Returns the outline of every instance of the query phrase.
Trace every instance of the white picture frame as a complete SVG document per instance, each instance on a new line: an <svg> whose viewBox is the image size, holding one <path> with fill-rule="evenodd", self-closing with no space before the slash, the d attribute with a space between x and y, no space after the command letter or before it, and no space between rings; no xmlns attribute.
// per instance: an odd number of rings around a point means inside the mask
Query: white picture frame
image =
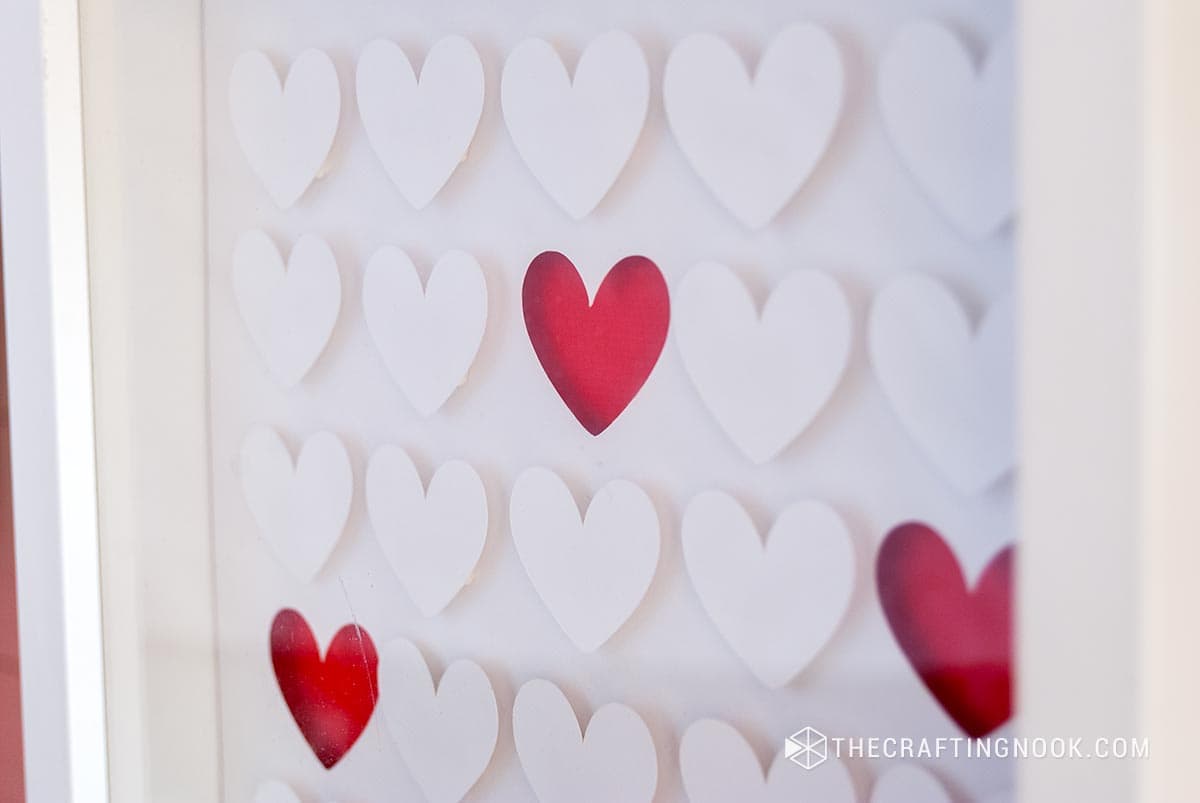
<svg viewBox="0 0 1200 803"><path fill-rule="evenodd" d="M8 10L0 38L0 185L3 213L27 786L30 800L206 801L220 799L208 483L205 363L202 29L201 0L157 3L44 0ZM1025 736L1150 737L1151 759L1025 762L1018 767L1021 800L1188 800L1200 794L1185 759L1200 704L1194 680L1200 660L1189 616L1200 599L1191 574L1200 508L1190 501L1200 443L1200 285L1195 268L1200 259L1200 91L1183 76L1200 74L1192 39L1200 30L1200 10L1189 0L1097 4L1074 0L1019 2L1021 435L1018 707Z"/></svg>
<svg viewBox="0 0 1200 803"><path fill-rule="evenodd" d="M98 557L96 482L86 224L85 219L78 13L72 3L28 3L5 8L0 37L0 67L7 77L0 92L0 172L3 176L3 254L11 448L14 543L17 572L18 620L25 793L28 800L68 800L86 788L105 795L107 746Z"/></svg>

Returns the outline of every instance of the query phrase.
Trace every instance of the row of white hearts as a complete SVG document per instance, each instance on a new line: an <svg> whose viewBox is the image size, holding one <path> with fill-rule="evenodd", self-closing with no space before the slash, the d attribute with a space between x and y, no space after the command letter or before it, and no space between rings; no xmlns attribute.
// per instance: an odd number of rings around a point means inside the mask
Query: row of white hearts
<svg viewBox="0 0 1200 803"><path fill-rule="evenodd" d="M705 261L690 270L672 293L671 326L686 370L704 403L729 438L749 460L760 465L777 456L810 425L834 394L851 356L854 323L844 291L832 277L810 269L793 272L775 287L761 314L741 280L727 266ZM869 319L869 350L874 370L901 423L947 479L963 493L981 492L1007 473L1015 462L1013 426L1013 310L1009 295L994 303L976 332L955 297L937 280L914 273L895 280L876 297ZM476 259L461 251L448 252L437 262L425 287L410 256L394 246L378 249L364 268L362 307L367 327L391 377L418 413L432 416L465 381L483 339L488 311L486 278ZM308 373L329 341L341 308L341 279L334 255L323 239L307 234L297 241L286 264L268 235L256 229L239 238L233 258L233 288L242 319L271 373L285 386L294 386Z"/></svg>
<svg viewBox="0 0 1200 803"><path fill-rule="evenodd" d="M803 23L780 31L763 54L753 78L731 45L712 34L685 37L670 53L663 80L663 102L670 130L700 178L737 219L754 230L766 226L806 181L828 147L840 117L845 93L845 70L837 42L822 28ZM1013 213L1011 117L1013 57L1012 35L1002 36L978 74L970 54L950 31L933 21L910 24L896 35L880 65L879 98L887 129L898 153L938 208L965 234L982 238L999 228ZM640 46L629 34L615 30L595 38L583 52L572 80L553 46L541 39L526 39L507 56L501 80L501 105L507 127L520 156L551 197L575 220L587 216L611 189L632 153L645 123L650 95L649 69ZM484 105L484 69L477 51L466 39L453 35L432 46L418 78L404 52L391 41L378 40L365 47L357 64L356 93L359 112L370 143L401 194L418 210L428 204L467 157ZM239 56L231 75L230 104L235 134L249 162L278 206L291 207L323 169L338 128L342 101L333 61L321 50L307 50L295 59L282 88L271 60L257 50Z"/></svg>
<svg viewBox="0 0 1200 803"><path fill-rule="evenodd" d="M828 505L811 499L792 503L777 516L765 540L740 502L721 490L698 493L686 506L680 528L685 567L704 610L733 652L766 688L780 689L798 675L831 639L848 609L856 579L854 542L842 517ZM644 599L659 569L662 535L656 505L641 487L626 479L612 480L594 493L583 515L568 485L549 468L532 467L517 476L509 496L509 533L530 582L565 635L581 652L595 652L626 623ZM422 616L435 617L472 581L488 535L490 515L484 483L470 463L455 459L439 466L426 486L406 450L388 443L369 458L365 482L365 501L371 528L388 562ZM351 510L354 486L352 463L339 437L326 431L309 436L295 462L277 431L257 426L244 437L237 465L247 509L276 560L302 583L317 577L341 538Z"/></svg>
<svg viewBox="0 0 1200 803"><path fill-rule="evenodd" d="M404 638L387 643L380 653L378 708L407 768L429 803L457 803L464 799L492 764L499 732L499 715L494 691L486 672L474 661L459 659L448 666L436 687L419 648ZM550 681L535 678L518 690L512 709L512 728L517 756L538 803L651 803L659 783L659 762L652 734L639 713L621 703L607 703L594 712L583 734L575 711L561 690ZM808 771L792 764L781 750L765 774L757 754L737 729L718 719L701 719L688 726L680 740L678 761L684 789L690 803L795 803L803 800L824 803L856 803L858 797L851 774L835 755ZM949 793L933 775L916 764L898 764L875 782L869 803L952 803ZM267 782L260 787L254 803L299 803L295 793L281 782Z"/></svg>

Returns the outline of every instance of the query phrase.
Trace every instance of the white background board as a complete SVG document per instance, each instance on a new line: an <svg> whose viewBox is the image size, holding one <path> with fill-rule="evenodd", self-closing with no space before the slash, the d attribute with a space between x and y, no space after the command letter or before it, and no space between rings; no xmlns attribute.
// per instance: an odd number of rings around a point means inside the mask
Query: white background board
<svg viewBox="0 0 1200 803"><path fill-rule="evenodd" d="M561 685L585 719L604 702L624 701L648 720L660 757L659 801L679 801L678 738L693 720L714 715L737 725L766 762L786 734L810 724L832 735L960 735L910 669L887 630L873 589L873 557L880 538L893 525L916 517L938 526L971 574L1014 535L1012 486L1008 482L974 499L956 493L911 442L883 398L865 358L865 313L878 288L908 270L942 277L976 316L1013 283L1011 234L976 243L964 240L924 198L888 143L877 111L874 70L886 41L902 22L932 16L964 33L977 54L1010 24L1006 7L916 0L867 10L838 3L705 3L509 4L502 10L438 8L415 13L384 3L335 8L320 2L254 4L215 0L205 10L213 500L224 771L228 798L243 801L264 778L282 777L310 796L409 800L417 793L377 715L357 746L328 774L313 758L283 704L270 669L266 634L277 609L296 606L309 620L323 645L344 622L361 622L379 646L400 635L419 644L437 673L455 658L471 658L488 670L501 708L500 745L474 799L529 796L506 725L516 687L543 676ZM654 258L672 287L694 263L712 258L733 266L761 300L790 271L812 267L832 273L850 296L857 339L845 380L815 424L775 461L754 469L735 449L701 406L670 337L651 379L624 415L598 439L585 433L552 390L534 356L520 318L520 281L532 256L548 248L566 252L592 286L621 256L641 253ZM752 234L721 208L694 176L664 124L660 88L666 54L684 34L706 30L725 35L752 64L784 23L818 21L834 33L847 61L846 113L816 174L770 228ZM812 497L832 504L849 523L859 562L859 581L846 622L814 664L781 693L760 688L707 621L684 571L677 533L683 506L709 487L734 493L763 529L790 502ZM631 31L647 55L653 83L647 124L629 165L595 213L571 222L535 182L510 143L499 109L499 75L504 56L525 36L545 36L573 63L588 40L614 26ZM613 640L596 654L581 655L562 634L530 585L507 535L507 496L518 473L531 465L546 465L564 476L581 503L610 478L634 479L652 495L663 526L663 556L646 601ZM453 32L469 37L483 58L487 95L472 153L429 208L414 213L388 180L362 131L352 95L354 64L364 45L378 37L393 39L418 63L435 41ZM434 419L421 421L389 378L364 326L359 299L363 264L378 247L403 247L425 272L444 251L462 248L477 257L489 281L489 315L483 346L467 383ZM368 454L388 442L410 450L424 476L452 457L473 463L487 486L493 524L475 582L437 618L424 621L389 570L370 532L361 493ZM280 69L309 46L325 49L339 69L343 114L328 173L287 213L275 209L238 151L225 101L232 62L245 49L262 48ZM300 585L277 564L258 537L236 480L236 457L247 428L264 423L278 428L293 447L319 429L336 431L349 447L357 485L349 528L325 570L313 584ZM301 234L315 232L330 242L341 269L344 302L332 341L306 381L289 392L277 387L254 350L233 303L229 260L237 235L260 226L286 251ZM973 800L1009 788L1009 768L998 762L946 762L934 770ZM853 764L861 796L883 769Z"/></svg>

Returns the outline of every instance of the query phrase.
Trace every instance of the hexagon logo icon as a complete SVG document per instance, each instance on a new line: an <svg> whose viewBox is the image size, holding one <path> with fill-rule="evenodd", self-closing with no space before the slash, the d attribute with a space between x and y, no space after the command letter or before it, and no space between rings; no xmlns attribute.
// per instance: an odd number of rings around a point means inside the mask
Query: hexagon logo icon
<svg viewBox="0 0 1200 803"><path fill-rule="evenodd" d="M828 756L827 740L824 734L812 727L806 727L785 739L784 754L787 759L807 770L812 770L824 762Z"/></svg>

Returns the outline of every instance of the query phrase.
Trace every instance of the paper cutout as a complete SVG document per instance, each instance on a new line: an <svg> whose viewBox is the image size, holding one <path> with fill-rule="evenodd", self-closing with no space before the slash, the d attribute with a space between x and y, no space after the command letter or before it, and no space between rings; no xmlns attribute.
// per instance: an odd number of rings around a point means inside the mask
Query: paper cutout
<svg viewBox="0 0 1200 803"><path fill-rule="evenodd" d="M373 529L386 558L423 616L432 617L442 611L470 579L484 546L488 528L488 508L484 486L475 470L465 462L455 460L442 464L433 475L427 492L416 468L403 449L386 444L377 450L369 462L366 478L366 504Z"/></svg>
<svg viewBox="0 0 1200 803"><path fill-rule="evenodd" d="M559 688L549 681L539 679L526 682L518 692L513 709L513 729L517 752L525 774L539 803L651 803L657 786L658 764L654 742L643 720L630 707L617 703L608 703L594 712L583 736L575 712Z"/></svg>
<svg viewBox="0 0 1200 803"><path fill-rule="evenodd" d="M660 547L660 524L652 501L637 485L625 480L610 481L595 493L582 520L573 495L559 476L544 468L530 468L517 477L511 494L510 515L513 541L530 580L558 624L574 644L584 652L594 652L624 624L643 599L656 571Z"/></svg>
<svg viewBox="0 0 1200 803"><path fill-rule="evenodd" d="M379 695L377 677L378 660L373 642L366 631L356 624L346 624L335 634L323 659L315 638L303 616L295 610L284 609L277 614L271 626L270 643L271 659L277 681L285 702L302 734L323 766L328 770L335 766L356 742L368 723Z"/></svg>
<svg viewBox="0 0 1200 803"><path fill-rule="evenodd" d="M286 266L270 237L262 230L250 230L239 238L234 249L232 274L234 294L240 314L257 349L275 378L285 387L294 387L307 374L327 344L337 320L341 303L341 282L334 254L323 240L313 235L304 235L294 245Z"/></svg>
<svg viewBox="0 0 1200 803"><path fill-rule="evenodd" d="M736 729L720 720L704 719L691 724L680 741L680 766L684 789L690 803L832 803L856 803L855 789L849 773L839 760L831 756L817 766L806 770L792 765L782 753L776 756L766 777L755 753Z"/></svg>
<svg viewBox="0 0 1200 803"><path fill-rule="evenodd" d="M481 343L487 319L487 288L482 269L472 256L459 250L444 253L434 267L427 284L423 287L415 266L405 252L393 246L386 246L375 252L364 270L362 302L368 328L390 374L417 412L426 417L437 411L464 381Z"/></svg>
<svg viewBox="0 0 1200 803"><path fill-rule="evenodd" d="M898 154L934 205L964 234L979 239L996 231L1012 216L1015 205L1015 135L1013 115L1015 64L1014 44L1011 32L997 39L981 71L957 37L942 25L927 21L907 25L896 34L881 61L879 71L879 98L885 126Z"/></svg>
<svg viewBox="0 0 1200 803"><path fill-rule="evenodd" d="M687 372L705 404L729 437L750 460L758 465L775 457L812 422L831 396L842 376L852 348L852 322L848 304L839 284L827 275L813 271L792 272L774 289L760 316L749 293L729 267L713 262L703 262L692 268L677 288L675 302L675 335Z"/></svg>
<svg viewBox="0 0 1200 803"><path fill-rule="evenodd" d="M728 644L762 683L772 689L783 687L810 662L833 635L849 604L855 580L854 551L848 530L838 514L822 502L806 501L793 504L780 513L764 543L747 512L728 494L712 490L696 496L687 507L682 522L682 543L687 571L707 614Z"/></svg>
<svg viewBox="0 0 1200 803"><path fill-rule="evenodd" d="M994 303L973 335L967 316L949 291L936 280L915 273L893 282L878 295L870 313L869 350L876 376L901 423L946 478L964 494L983 491L1009 472L1015 463L1015 401L1014 314L1012 298L1006 294Z"/></svg>
<svg viewBox="0 0 1200 803"><path fill-rule="evenodd" d="M876 564L876 579L881 605L897 642L923 682L946 712L970 737L981 738L999 727L1011 717L1013 545L1005 548L992 559L973 589L968 588L954 553L937 532L926 524L911 522L894 527L881 545Z"/></svg>
<svg viewBox="0 0 1200 803"><path fill-rule="evenodd" d="M390 41L378 40L369 43L359 58L356 75L357 101L366 135L388 174L407 201L417 209L424 208L443 187L459 164L465 159L482 113L484 98L484 71L480 57L470 42L461 36L449 36L436 43L429 51L418 78L402 49Z"/></svg>
<svg viewBox="0 0 1200 803"><path fill-rule="evenodd" d="M397 639L384 646L380 667L382 711L390 733L406 765L429 803L457 803L463 799L489 766L496 745L499 723L496 701L489 679L477 663L459 659L447 667L436 688L425 661L417 647L406 639Z"/></svg>
<svg viewBox="0 0 1200 803"><path fill-rule="evenodd" d="M710 34L694 34L677 43L666 64L663 86L665 112L673 134L688 161L719 201L747 227L758 230L769 223L807 180L828 147L840 115L845 89L844 68L836 41L823 28L802 23L782 30L765 50L752 80L741 57L723 38Z"/></svg>
<svg viewBox="0 0 1200 803"><path fill-rule="evenodd" d="M505 122L519 154L547 193L576 221L589 214L610 190L632 153L646 119L650 87L649 70L639 44L626 32L612 31L594 38L580 57L572 80L553 46L541 39L528 39L519 44L506 59L502 75L501 98Z"/></svg>
<svg viewBox="0 0 1200 803"><path fill-rule="evenodd" d="M316 433L306 440L294 465L288 447L274 430L257 426L248 432L242 443L239 468L242 488L250 513L278 561L300 581L307 582L313 579L328 559L342 532L348 517L353 488L353 476L348 455L337 436L327 432Z"/></svg>
<svg viewBox="0 0 1200 803"><path fill-rule="evenodd" d="M661 353L669 325L670 302L666 284L657 266L646 257L632 256L620 260L607 275L590 303L585 285L571 261L559 252L540 253L530 264L525 277L522 295L525 322L532 346L554 388L585 429L593 435L600 435L625 409L650 375Z"/></svg>
<svg viewBox="0 0 1200 803"><path fill-rule="evenodd" d="M886 772L876 783L872 791L870 803L954 803L942 784L929 772L916 764L897 764Z"/></svg>
<svg viewBox="0 0 1200 803"><path fill-rule="evenodd" d="M293 63L282 88L277 72L267 56L258 51L246 51L236 60L231 74L229 96L231 118L237 140L252 169L259 177L275 204L283 209L291 207L303 194L325 163L337 131L340 113L340 90L334 65L324 51L309 49L300 54Z"/></svg>

